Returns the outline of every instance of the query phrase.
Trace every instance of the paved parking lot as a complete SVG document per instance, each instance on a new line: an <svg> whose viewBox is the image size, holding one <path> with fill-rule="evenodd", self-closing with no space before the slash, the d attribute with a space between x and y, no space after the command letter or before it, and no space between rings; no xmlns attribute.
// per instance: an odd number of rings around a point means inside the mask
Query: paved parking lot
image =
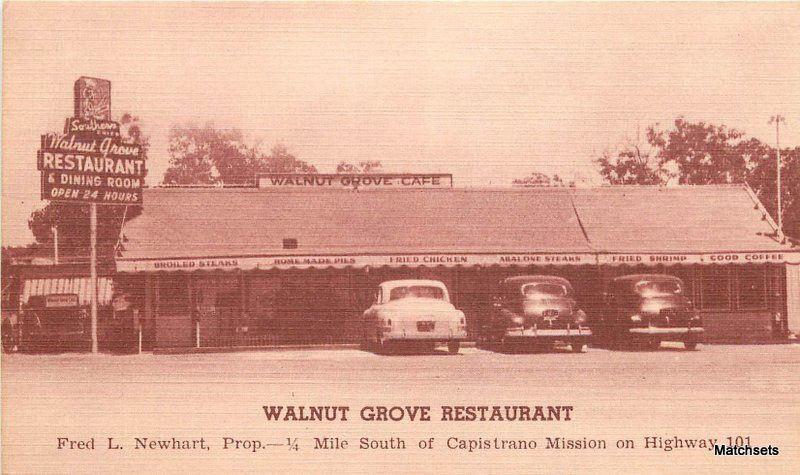
<svg viewBox="0 0 800 475"><path fill-rule="evenodd" d="M800 413L797 397L800 380L800 345L727 346L706 344L697 351L686 351L679 344L656 351L613 351L592 348L586 353L504 354L464 347L460 355L377 355L357 350L294 350L182 355L4 355L2 363L4 467L29 472L97 467L94 463L141 470L166 457L179 457L175 470L249 468L267 461L244 453L206 454L144 454L125 451L125 456L57 452L56 437L195 437L218 438L229 435L281 441L290 436L301 441L300 454L281 449L270 453L269 463L292 463L300 471L307 463L323 461L349 469L356 460L364 470L386 461L405 462L416 460L412 454L320 453L311 449L313 437L328 435L354 439L392 435L410 440L459 434L465 437L542 437L552 434L608 439L628 438L638 441L647 436L750 436L755 444L780 444L783 456L761 462L767 471L798 460ZM364 405L508 405L573 405L572 422L521 423L365 422L356 417ZM303 405L351 405L353 419L346 423L266 422L262 405ZM675 451L652 450L635 452L645 457L626 462L625 453L604 453L627 468L648 469L664 463L687 470L699 463L721 461L703 452L677 457ZM536 467L565 463L575 470L597 468L598 455L583 451L540 455ZM465 469L477 460L486 461L489 454L458 454L443 448L414 463L423 469L432 459ZM529 454L491 454L499 458L495 468L532 467ZM724 461L730 469L748 461Z"/></svg>

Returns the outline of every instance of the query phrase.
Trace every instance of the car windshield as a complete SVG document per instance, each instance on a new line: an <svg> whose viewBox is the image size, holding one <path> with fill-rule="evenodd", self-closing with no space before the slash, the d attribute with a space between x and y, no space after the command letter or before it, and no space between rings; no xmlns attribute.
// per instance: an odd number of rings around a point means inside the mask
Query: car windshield
<svg viewBox="0 0 800 475"><path fill-rule="evenodd" d="M562 297L567 296L568 290L564 285L552 283L533 283L523 286L522 291L525 296L539 296Z"/></svg>
<svg viewBox="0 0 800 475"><path fill-rule="evenodd" d="M420 285L418 286L408 286L396 287L391 290L389 300L395 300L407 297L428 298L444 300L444 292L442 288L433 286L424 286Z"/></svg>
<svg viewBox="0 0 800 475"><path fill-rule="evenodd" d="M642 280L635 285L636 292L645 297L652 296L680 294L682 290L680 282L676 280Z"/></svg>

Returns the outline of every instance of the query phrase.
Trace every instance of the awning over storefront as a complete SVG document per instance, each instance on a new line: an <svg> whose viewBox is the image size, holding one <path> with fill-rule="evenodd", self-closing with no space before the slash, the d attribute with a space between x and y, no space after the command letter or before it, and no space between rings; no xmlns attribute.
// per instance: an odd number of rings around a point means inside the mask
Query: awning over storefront
<svg viewBox="0 0 800 475"><path fill-rule="evenodd" d="M60 295L69 294L78 296L78 303L82 306L91 304L90 277L72 277L70 278L52 278L28 279L23 282L22 291L20 297L20 304L27 304L30 297L35 296ZM98 277L98 302L100 306L107 305L111 302L112 294L112 279L109 277Z"/></svg>
<svg viewBox="0 0 800 475"><path fill-rule="evenodd" d="M147 189L144 195L144 212L125 227L122 254L117 260L118 272L188 271L223 269L266 269L386 266L416 266L640 264L800 262L800 253L776 241L773 225L747 186L697 186L672 188L640 187L485 189L443 189L395 191L271 191L260 189L193 188Z"/></svg>

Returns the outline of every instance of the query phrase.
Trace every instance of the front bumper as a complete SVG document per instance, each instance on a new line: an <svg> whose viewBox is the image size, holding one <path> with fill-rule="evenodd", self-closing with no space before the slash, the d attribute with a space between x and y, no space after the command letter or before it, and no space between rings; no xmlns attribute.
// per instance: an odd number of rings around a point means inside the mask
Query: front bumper
<svg viewBox="0 0 800 475"><path fill-rule="evenodd" d="M688 334L696 335L704 334L704 328L700 327L640 327L638 328L629 328L629 333L641 335L690 335Z"/></svg>
<svg viewBox="0 0 800 475"><path fill-rule="evenodd" d="M591 330L587 327L570 328L562 329L551 329L525 328L519 327L521 328L511 328L506 330L505 335L509 337L542 338L579 338L590 337L592 334Z"/></svg>

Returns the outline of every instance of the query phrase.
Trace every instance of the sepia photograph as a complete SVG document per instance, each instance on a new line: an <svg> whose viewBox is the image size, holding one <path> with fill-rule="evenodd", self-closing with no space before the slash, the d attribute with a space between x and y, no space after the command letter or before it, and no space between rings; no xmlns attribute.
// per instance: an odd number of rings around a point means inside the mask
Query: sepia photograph
<svg viewBox="0 0 800 475"><path fill-rule="evenodd" d="M2 354L0 358L0 471L5 474L82 473L794 473L800 465L800 72L800 2L242 2L8 1L2 3Z"/></svg>

